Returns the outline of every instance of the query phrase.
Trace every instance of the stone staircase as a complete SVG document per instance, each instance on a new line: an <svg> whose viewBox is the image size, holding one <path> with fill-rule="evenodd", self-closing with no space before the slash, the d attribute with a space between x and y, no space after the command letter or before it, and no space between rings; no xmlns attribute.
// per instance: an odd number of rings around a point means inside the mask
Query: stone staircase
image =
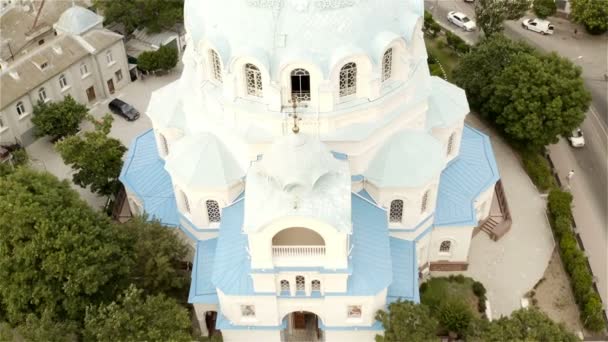
<svg viewBox="0 0 608 342"><path fill-rule="evenodd" d="M480 223L478 229L486 233L495 241L497 241L510 230L512 223L512 219L501 179L495 184L495 192L496 206L499 211L498 213L491 213L488 218Z"/></svg>

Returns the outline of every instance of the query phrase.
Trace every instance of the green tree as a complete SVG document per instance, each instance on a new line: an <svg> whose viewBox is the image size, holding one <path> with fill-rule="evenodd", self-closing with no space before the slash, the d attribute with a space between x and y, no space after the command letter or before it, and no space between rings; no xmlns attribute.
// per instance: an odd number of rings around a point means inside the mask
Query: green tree
<svg viewBox="0 0 608 342"><path fill-rule="evenodd" d="M533 147L539 148L549 144L557 142L560 135L566 136L582 123L589 105L591 98L582 81L580 67L574 66L572 62L555 54L540 57L530 54L518 54L512 61L494 80L494 88L491 96L485 107L486 115L494 119L495 123L514 141Z"/></svg>
<svg viewBox="0 0 608 342"><path fill-rule="evenodd" d="M165 45L163 45L156 51L146 51L141 54L138 58L138 68L144 71L150 72L159 71L167 71L175 67L178 61L178 54L176 48Z"/></svg>
<svg viewBox="0 0 608 342"><path fill-rule="evenodd" d="M22 167L0 179L0 246L0 306L5 313L7 320L13 324L23 323L29 313L41 317L44 312L48 319L58 321L69 320L80 321L87 305L113 299L117 291L126 285L124 279L128 277L132 263L132 253L126 236L111 225L108 218L92 210L69 185L67 181L61 181L47 173L41 173Z"/></svg>
<svg viewBox="0 0 608 342"><path fill-rule="evenodd" d="M533 0L533 8L534 12L539 18L543 18L543 19L553 15L556 13L557 8L555 0Z"/></svg>
<svg viewBox="0 0 608 342"><path fill-rule="evenodd" d="M531 5L531 0L475 0L475 13L477 26L481 29L486 36L490 36L503 31L503 22L506 20L515 20L521 18L530 7Z"/></svg>
<svg viewBox="0 0 608 342"><path fill-rule="evenodd" d="M604 0L571 0L571 16L573 20L584 25L588 32L592 34L600 34L606 32L608 29L608 1Z"/></svg>
<svg viewBox="0 0 608 342"><path fill-rule="evenodd" d="M159 32L163 29L168 29L178 23L183 22L183 10L184 0L174 0L170 1L162 0L123 0L119 1L111 0L94 0L94 6L102 11L106 22L111 23L118 23L124 25L127 34L131 33L136 29L141 28L145 28L150 32Z"/></svg>
<svg viewBox="0 0 608 342"><path fill-rule="evenodd" d="M87 107L77 102L68 94L62 101L49 103L39 101L34 107L33 112L32 123L34 124L36 136L43 136L48 135L54 140L77 133L81 122L88 113Z"/></svg>
<svg viewBox="0 0 608 342"><path fill-rule="evenodd" d="M77 342L77 325L72 322L57 322L52 320L49 314L43 314L42 319L30 313L24 323L13 328L7 323L0 324L0 341L34 341L57 342Z"/></svg>
<svg viewBox="0 0 608 342"><path fill-rule="evenodd" d="M376 335L376 342L396 342L403 341L422 342L438 340L436 333L437 333L438 323L431 315L429 310L426 306L406 301L399 300L390 304L387 312L381 310L376 313L376 320L380 321L385 329L384 336Z"/></svg>
<svg viewBox="0 0 608 342"><path fill-rule="evenodd" d="M127 149L119 140L108 137L113 119L111 115L106 114L101 121L97 121L91 118L89 119L95 124L95 130L91 132L86 132L81 136L71 136L57 143L56 147L63 159L65 163L70 165L77 171L73 175L73 182L82 187L90 186L92 191L104 195L109 195L113 194L118 190L119 184L118 178L123 164L122 158Z"/></svg>
<svg viewBox="0 0 608 342"><path fill-rule="evenodd" d="M510 317L502 317L489 323L481 324L472 334L468 339L474 341L494 342L511 341L549 341L572 342L579 341L577 337L568 331L562 324L558 324L552 321L547 315L535 308L521 309L512 313Z"/></svg>
<svg viewBox="0 0 608 342"><path fill-rule="evenodd" d="M136 217L121 226L134 242L135 258L136 265L133 270L132 278L135 285L149 294L166 293L174 292L183 289L188 283L189 273L180 269L180 261L185 259L187 255L187 248L172 229L163 226L157 221L147 221L145 217Z"/></svg>
<svg viewBox="0 0 608 342"><path fill-rule="evenodd" d="M464 337L469 329L469 326L474 318L473 313L469 305L468 305L459 299L452 299L440 304L438 310L437 315L440 327L444 329L449 333L454 333L459 336Z"/></svg>
<svg viewBox="0 0 608 342"><path fill-rule="evenodd" d="M487 102L492 95L494 86L493 79L502 72L502 70L508 66L516 55L522 53L533 53L533 48L526 44L509 39L500 34L482 39L468 54L463 56L460 63L453 73L454 82L465 90L470 105L473 109L478 110Z"/></svg>
<svg viewBox="0 0 608 342"><path fill-rule="evenodd" d="M192 337L189 332L191 324L187 309L179 305L174 299L168 298L163 295L143 297L143 292L132 285L113 303L87 308L85 319L84 341L108 342L121 341L156 341L160 342L169 341L191 341Z"/></svg>

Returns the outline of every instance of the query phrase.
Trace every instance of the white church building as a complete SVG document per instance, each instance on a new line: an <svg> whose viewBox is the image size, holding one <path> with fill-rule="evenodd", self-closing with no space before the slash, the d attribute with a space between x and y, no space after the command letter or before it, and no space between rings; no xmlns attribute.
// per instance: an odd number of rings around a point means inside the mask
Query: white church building
<svg viewBox="0 0 608 342"><path fill-rule="evenodd" d="M121 175L133 213L145 213L186 234L195 250L189 301L194 305L202 330L220 330L225 341L371 341L384 330L374 313L399 299L419 302L418 276L430 270L466 270L473 231L489 214L498 172L488 136L463 124L469 109L464 91L442 79L430 76L422 30L423 0L185 0L186 48L182 78L153 93L147 112L155 128L134 139Z"/></svg>

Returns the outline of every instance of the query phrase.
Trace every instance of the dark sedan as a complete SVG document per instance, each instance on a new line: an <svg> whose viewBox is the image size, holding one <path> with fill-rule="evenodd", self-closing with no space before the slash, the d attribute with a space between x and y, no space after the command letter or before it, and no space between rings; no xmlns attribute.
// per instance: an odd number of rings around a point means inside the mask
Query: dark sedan
<svg viewBox="0 0 608 342"><path fill-rule="evenodd" d="M133 121L139 118L140 114L134 107L127 103L119 99L114 99L109 103L109 107L110 111L125 118L129 121Z"/></svg>

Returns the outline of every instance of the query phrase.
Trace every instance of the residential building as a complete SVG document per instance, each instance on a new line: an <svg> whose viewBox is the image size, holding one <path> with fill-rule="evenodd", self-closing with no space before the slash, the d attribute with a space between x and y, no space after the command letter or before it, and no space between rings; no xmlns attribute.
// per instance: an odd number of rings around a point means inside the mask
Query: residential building
<svg viewBox="0 0 608 342"><path fill-rule="evenodd" d="M18 143L27 145L35 141L31 117L34 105L39 101L58 101L69 95L82 104L94 104L99 100L109 97L130 82L127 59L122 36L103 28L103 18L91 11L79 6L72 6L65 11L53 26L56 37L20 56L1 70L0 75L1 88L0 97L0 116L4 125L0 130L0 144Z"/></svg>
<svg viewBox="0 0 608 342"><path fill-rule="evenodd" d="M145 213L185 236L195 252L189 301L194 305L202 331L221 330L225 341L371 341L384 330L374 313L399 299L419 302L418 275L433 270L462 270L467 268L471 238L478 224L488 217L499 175L488 136L463 124L469 108L464 91L442 79L430 76L422 31L423 0L347 1L305 1L185 0L186 50L183 57L184 70L180 79L154 92L146 112L154 128L138 137L131 146L121 176L133 213Z"/></svg>

